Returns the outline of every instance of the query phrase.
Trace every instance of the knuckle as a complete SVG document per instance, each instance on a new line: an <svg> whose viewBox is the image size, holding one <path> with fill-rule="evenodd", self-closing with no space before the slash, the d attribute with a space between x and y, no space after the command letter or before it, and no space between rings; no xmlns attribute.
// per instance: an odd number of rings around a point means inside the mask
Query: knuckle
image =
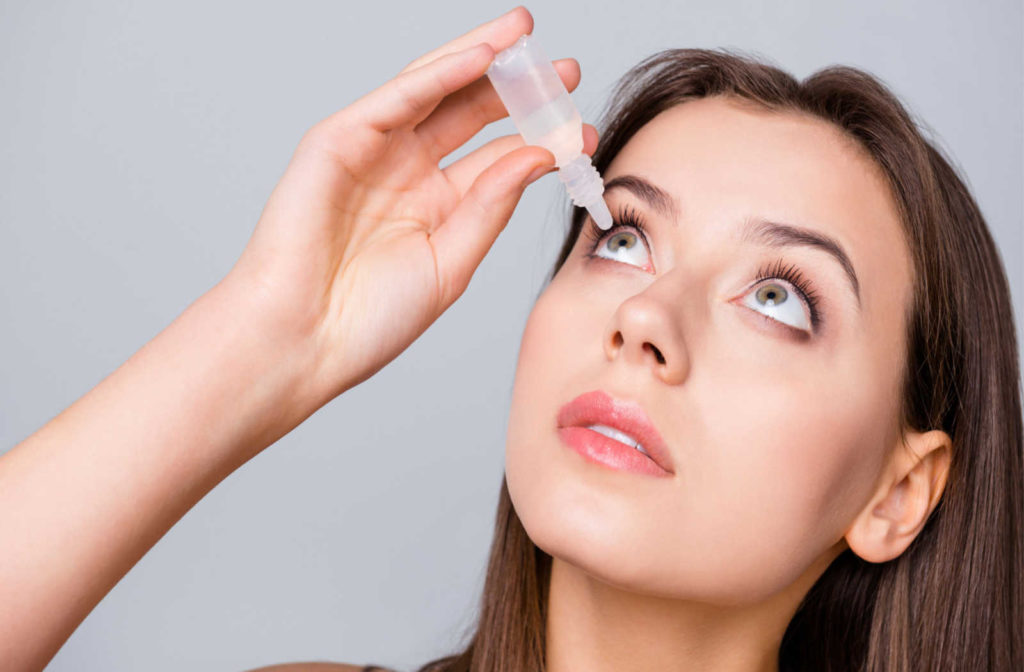
<svg viewBox="0 0 1024 672"><path fill-rule="evenodd" d="M325 121L320 121L308 128L300 140L299 144L302 146L316 145L322 142L326 134L325 125L326 127Z"/></svg>
<svg viewBox="0 0 1024 672"><path fill-rule="evenodd" d="M317 122L307 129L300 141L300 145L313 147L331 144L339 139L355 135L359 125L352 112L351 108L344 108L330 116Z"/></svg>
<svg viewBox="0 0 1024 672"><path fill-rule="evenodd" d="M403 74L412 70L414 70L424 64L426 57L420 57L409 62L400 70L398 74Z"/></svg>
<svg viewBox="0 0 1024 672"><path fill-rule="evenodd" d="M308 129L301 138L298 144L298 150L304 152L308 152L312 150L319 150L332 144L331 138L335 135L329 131L327 124L323 122L319 122Z"/></svg>

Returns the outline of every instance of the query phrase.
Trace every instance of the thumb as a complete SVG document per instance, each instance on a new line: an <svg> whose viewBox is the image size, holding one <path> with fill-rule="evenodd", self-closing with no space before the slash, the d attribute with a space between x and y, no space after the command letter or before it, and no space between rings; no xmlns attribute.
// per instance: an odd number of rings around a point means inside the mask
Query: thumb
<svg viewBox="0 0 1024 672"><path fill-rule="evenodd" d="M474 272L498 236L505 227L528 184L554 169L554 155L546 149L536 146L523 146L504 155L479 174L447 220L430 235L436 259L442 304L445 308L456 300L465 290Z"/></svg>

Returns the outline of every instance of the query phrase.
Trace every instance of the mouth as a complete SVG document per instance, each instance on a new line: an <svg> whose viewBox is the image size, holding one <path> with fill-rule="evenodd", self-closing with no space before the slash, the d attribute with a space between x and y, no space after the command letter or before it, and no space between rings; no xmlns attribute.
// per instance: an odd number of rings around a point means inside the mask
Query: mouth
<svg viewBox="0 0 1024 672"><path fill-rule="evenodd" d="M560 409L557 422L560 436L586 458L614 468L665 476L675 474L669 449L640 404L615 399L603 391L595 390L578 396Z"/></svg>

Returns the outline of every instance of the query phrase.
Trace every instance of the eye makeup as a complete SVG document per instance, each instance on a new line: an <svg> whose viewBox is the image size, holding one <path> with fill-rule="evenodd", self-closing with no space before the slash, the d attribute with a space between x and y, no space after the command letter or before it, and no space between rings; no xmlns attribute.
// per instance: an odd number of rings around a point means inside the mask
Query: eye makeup
<svg viewBox="0 0 1024 672"><path fill-rule="evenodd" d="M780 258L774 262L762 265L756 273L755 285L767 280L782 280L793 288L808 309L812 332L817 334L823 321L820 305L821 299L812 282L800 270L795 264L787 263ZM625 230L634 230L643 240L649 254L651 249L648 231L639 212L629 205L621 205L614 214L612 228L606 231L601 229L589 218L585 219L584 232L588 241L585 256L592 259L606 259L596 254L598 246L610 236ZM795 327L782 323L791 329Z"/></svg>
<svg viewBox="0 0 1024 672"><path fill-rule="evenodd" d="M590 242L587 247L586 257L594 257L598 246L606 237L616 233L621 229L634 229L639 233L648 249L651 249L647 230L638 212L629 205L620 206L613 218L613 227L606 231L599 228L592 219L588 218L584 227L584 232Z"/></svg>
<svg viewBox="0 0 1024 672"><path fill-rule="evenodd" d="M794 264L785 265L783 259L778 259L774 264L767 266L762 266L757 273L755 284L771 279L778 279L783 280L792 286L798 293L808 308L812 330L814 334L818 332L821 321L819 306L819 296L811 283Z"/></svg>

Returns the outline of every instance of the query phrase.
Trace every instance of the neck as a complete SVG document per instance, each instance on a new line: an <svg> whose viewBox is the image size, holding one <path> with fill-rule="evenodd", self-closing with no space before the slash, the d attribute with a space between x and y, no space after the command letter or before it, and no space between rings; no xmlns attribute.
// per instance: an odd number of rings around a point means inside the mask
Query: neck
<svg viewBox="0 0 1024 672"><path fill-rule="evenodd" d="M827 566L828 561L810 569L793 585L762 602L732 606L721 606L636 593L613 586L558 558L552 557L546 629L546 672L567 672L584 669L593 672L643 670L647 672L777 672L779 647L784 633L802 598Z"/></svg>

